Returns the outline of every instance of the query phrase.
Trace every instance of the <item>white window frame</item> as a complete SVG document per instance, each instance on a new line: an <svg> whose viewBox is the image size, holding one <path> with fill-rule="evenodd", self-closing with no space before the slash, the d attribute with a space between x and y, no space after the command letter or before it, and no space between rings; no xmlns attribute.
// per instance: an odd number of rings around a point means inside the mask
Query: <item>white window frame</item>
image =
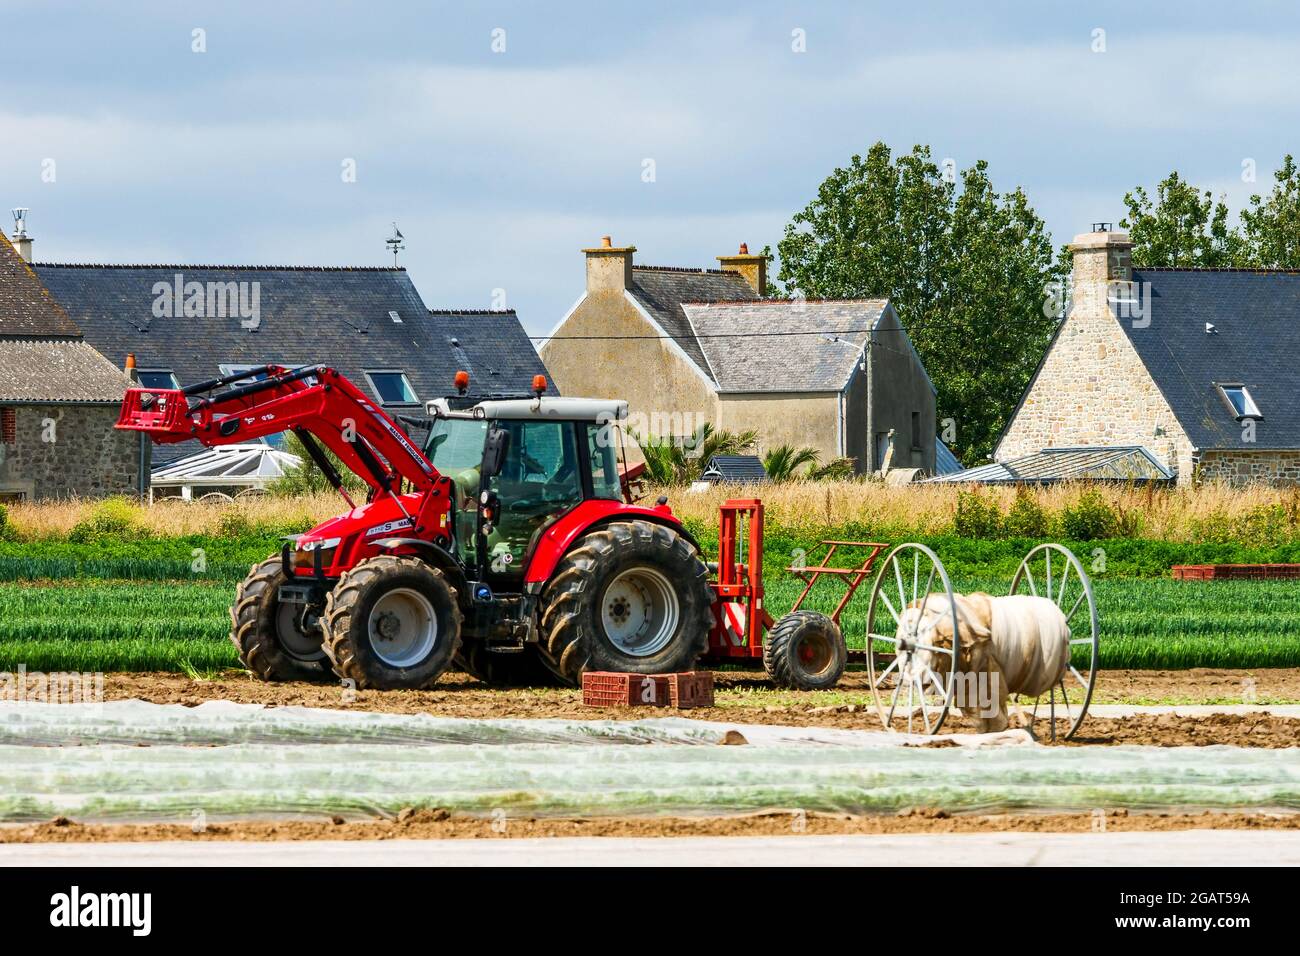
<svg viewBox="0 0 1300 956"><path fill-rule="evenodd" d="M1238 421L1249 419L1263 420L1263 416L1257 404L1246 385L1239 383L1218 383L1217 387L1222 398L1227 405L1234 418ZM1238 410L1237 406L1230 396L1229 392L1239 392L1242 397L1242 410Z"/></svg>
<svg viewBox="0 0 1300 956"><path fill-rule="evenodd" d="M171 389L177 389L182 388L175 373L172 369L163 367L149 367L147 368L136 368L137 376L141 376L147 373L154 374L160 374L164 373L171 377ZM150 386L144 386L142 381L141 383L142 387L152 387Z"/></svg>
<svg viewBox="0 0 1300 956"><path fill-rule="evenodd" d="M364 374L373 393L380 404L385 406L412 407L421 405L417 394L407 374L403 369L384 368L364 370ZM400 402L385 401L373 375L399 375L407 390L412 395L412 400Z"/></svg>

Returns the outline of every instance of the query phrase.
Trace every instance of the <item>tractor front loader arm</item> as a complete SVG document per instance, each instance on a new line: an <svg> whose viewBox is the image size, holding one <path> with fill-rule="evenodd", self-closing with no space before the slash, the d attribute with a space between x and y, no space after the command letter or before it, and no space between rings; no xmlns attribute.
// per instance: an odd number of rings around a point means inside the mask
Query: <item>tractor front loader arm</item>
<svg viewBox="0 0 1300 956"><path fill-rule="evenodd" d="M377 493L397 494L403 478L415 492L429 491L442 476L392 419L342 374L328 366L306 366L294 369L270 365L178 389L128 388L116 428L144 432L159 444L196 440L207 446L245 443L290 429L303 438L306 449L337 488L339 476L317 446L319 440Z"/></svg>

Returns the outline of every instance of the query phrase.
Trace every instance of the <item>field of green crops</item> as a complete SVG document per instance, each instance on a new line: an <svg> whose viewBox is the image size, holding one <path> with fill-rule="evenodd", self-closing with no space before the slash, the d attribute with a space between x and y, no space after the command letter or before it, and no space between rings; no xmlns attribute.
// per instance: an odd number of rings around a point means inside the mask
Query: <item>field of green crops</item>
<svg viewBox="0 0 1300 956"><path fill-rule="evenodd" d="M1196 667L1300 667L1300 585L1285 581L1175 581L1171 579L1096 578L1093 585L1101 624L1100 650L1102 668L1176 669ZM865 584L842 618L849 647L864 647L868 590ZM787 578L768 582L766 603L774 615L789 607L801 589L800 582ZM955 590L1006 593L1008 580L961 576L953 581ZM830 583L822 591L814 590L806 606L830 613L837 599ZM1085 625L1085 612L1081 610L1073 621L1078 633ZM1086 648L1076 647L1076 665L1086 663Z"/></svg>
<svg viewBox="0 0 1300 956"><path fill-rule="evenodd" d="M220 580L190 579L158 580L148 573L133 581L88 578L83 576L36 581L0 581L0 669L102 671L125 670L213 670L238 664L228 635L228 608L244 566L216 575ZM1101 574L1094 579L1102 623L1102 668L1275 667L1300 665L1300 585L1285 581L1185 582L1154 578L1108 578ZM790 606L802 586L773 567L767 575L767 607L777 616ZM851 648L864 646L867 586L845 613L845 631ZM957 589L1005 593L1007 579L965 575L953 581ZM814 592L808 607L829 611L835 603L837 582L827 582Z"/></svg>

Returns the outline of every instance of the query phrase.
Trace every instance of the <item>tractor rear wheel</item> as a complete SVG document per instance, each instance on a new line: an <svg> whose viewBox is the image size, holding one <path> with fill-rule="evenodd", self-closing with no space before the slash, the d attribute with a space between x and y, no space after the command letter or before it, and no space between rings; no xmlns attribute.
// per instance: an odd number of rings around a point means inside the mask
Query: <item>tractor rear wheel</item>
<svg viewBox="0 0 1300 956"><path fill-rule="evenodd" d="M556 675L543 664L535 647L527 645L521 652L501 653L489 651L485 642L465 637L455 663L467 674L492 687L537 687L554 686L560 683Z"/></svg>
<svg viewBox="0 0 1300 956"><path fill-rule="evenodd" d="M637 520L613 523L584 535L558 565L541 599L541 652L545 664L567 683L577 686L585 670L650 674L689 671L707 649L713 597L707 568L692 544L674 529L650 522Z"/></svg>
<svg viewBox="0 0 1300 956"><path fill-rule="evenodd" d="M230 637L244 666L263 681L333 681L334 676L330 663L322 647L320 629L304 630L301 624L302 605L279 602L279 589L286 581L279 556L274 556L250 568L250 573L238 587L230 612L232 624Z"/></svg>
<svg viewBox="0 0 1300 956"><path fill-rule="evenodd" d="M821 613L809 611L795 611L779 619L766 637L763 648L764 668L774 683L781 687L803 690L820 690L835 687L844 671L847 661L847 648L840 629L831 618Z"/></svg>
<svg viewBox="0 0 1300 956"><path fill-rule="evenodd" d="M416 558L385 555L361 561L341 577L327 598L322 622L324 650L339 677L354 680L357 688L412 689L430 686L449 668L459 648L462 616L458 606L456 592L439 570Z"/></svg>

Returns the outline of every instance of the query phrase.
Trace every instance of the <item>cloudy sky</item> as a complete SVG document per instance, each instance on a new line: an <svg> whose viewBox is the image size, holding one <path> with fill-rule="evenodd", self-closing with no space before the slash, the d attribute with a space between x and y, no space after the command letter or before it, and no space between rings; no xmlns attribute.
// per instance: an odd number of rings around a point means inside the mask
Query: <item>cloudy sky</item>
<svg viewBox="0 0 1300 956"><path fill-rule="evenodd" d="M1174 168L1239 207L1252 191L1265 190L1282 155L1300 152L1300 15L1287 3L778 3L774 2L532 3L127 2L91 4L0 0L4 89L0 102L0 207L27 206L40 261L380 265L392 262L382 243L395 219L407 239L401 258L430 307L490 307L497 288L533 332L547 331L582 291L581 248L609 233L649 264L715 266L714 256L778 242L784 225L832 169L880 139L902 152L919 142L961 167L985 158L999 190L1022 185L1059 244L1095 220L1120 220L1125 190L1154 183ZM1247 159L1258 165L1257 184L1241 180Z"/></svg>

